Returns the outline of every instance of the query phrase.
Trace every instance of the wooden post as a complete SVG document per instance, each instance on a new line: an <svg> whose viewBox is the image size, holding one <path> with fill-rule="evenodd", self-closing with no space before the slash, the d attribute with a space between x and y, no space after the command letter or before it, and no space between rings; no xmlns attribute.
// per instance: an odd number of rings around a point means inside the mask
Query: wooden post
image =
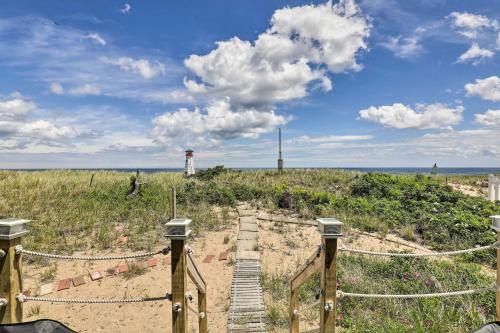
<svg viewBox="0 0 500 333"><path fill-rule="evenodd" d="M496 254L497 258L497 267L496 286L497 290L496 291L496 321L500 321L500 290L498 289L500 285L500 248L497 248ZM500 233L498 230L497 233L497 242L500 243Z"/></svg>
<svg viewBox="0 0 500 333"><path fill-rule="evenodd" d="M184 246L185 248L185 240L171 240L171 270L172 278L171 276L172 304L172 333L187 333L187 303L186 299L187 285L186 256Z"/></svg>
<svg viewBox="0 0 500 333"><path fill-rule="evenodd" d="M299 310L299 288L293 289L292 282L290 285L291 290L290 307L289 313L290 321L290 333L299 333L299 319L300 321L299 313L294 311Z"/></svg>
<svg viewBox="0 0 500 333"><path fill-rule="evenodd" d="M324 250L322 261L321 276L321 286L323 293L323 297L321 298L320 317L320 333L335 333L336 317L336 283L337 285L336 273L337 239L323 238Z"/></svg>
<svg viewBox="0 0 500 333"><path fill-rule="evenodd" d="M186 296L187 288L187 259L185 247L187 238L191 231L188 227L192 220L186 219L174 219L166 223L167 235L166 235L171 241L171 279L172 301L172 333L187 333L187 312L188 312Z"/></svg>
<svg viewBox="0 0 500 333"><path fill-rule="evenodd" d="M22 282L22 258L21 254L16 254L15 247L21 244L21 240L22 236L28 233L27 226L28 220L14 219L4 219L0 221L0 249L4 251L5 255L0 258L1 271L0 272L0 297L7 301L6 306L0 307L0 324L9 324L22 322L23 314L23 310L22 303L17 300L17 296L23 291Z"/></svg>
<svg viewBox="0 0 500 333"><path fill-rule="evenodd" d="M336 327L336 305L337 281L336 272L337 250L337 244L338 238L342 236L342 223L333 218L326 218L324 219L318 219L318 227L319 231L322 235L322 240L323 250L321 254L321 291L322 291L320 307L320 333L335 333Z"/></svg>
<svg viewBox="0 0 500 333"><path fill-rule="evenodd" d="M203 291L198 290L198 311L201 315L202 312L204 315L199 317L199 333L208 333L207 318L206 295L206 292L201 292Z"/></svg>
<svg viewBox="0 0 500 333"><path fill-rule="evenodd" d="M172 208L171 206L172 212L172 219L176 219L177 215L176 202L176 187L172 188Z"/></svg>
<svg viewBox="0 0 500 333"><path fill-rule="evenodd" d="M497 259L497 266L496 287L496 315L495 317L498 322L500 319L500 289L499 291L500 283L500 249L498 246L497 249L496 253ZM500 243L500 215L495 215L497 216L491 216L492 222L492 226L491 224L492 229L496 231L497 233L497 242Z"/></svg>

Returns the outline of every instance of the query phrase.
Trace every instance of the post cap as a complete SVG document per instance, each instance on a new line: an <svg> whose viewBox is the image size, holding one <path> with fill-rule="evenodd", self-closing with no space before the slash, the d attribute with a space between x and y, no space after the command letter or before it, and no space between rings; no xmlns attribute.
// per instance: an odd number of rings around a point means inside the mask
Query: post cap
<svg viewBox="0 0 500 333"><path fill-rule="evenodd" d="M186 239L192 231L189 226L192 221L191 219L183 218L176 218L171 220L165 224L166 230L166 237L170 239Z"/></svg>
<svg viewBox="0 0 500 333"><path fill-rule="evenodd" d="M500 232L500 215L493 215L495 216L490 216L490 217L492 220L491 228L496 231L499 232Z"/></svg>
<svg viewBox="0 0 500 333"><path fill-rule="evenodd" d="M8 218L4 219L0 219L0 240L9 240L18 238L28 233L27 225L30 221L29 220L13 218Z"/></svg>
<svg viewBox="0 0 500 333"><path fill-rule="evenodd" d="M343 223L339 221L335 218L319 218L321 219L317 219L318 223L318 230L321 235L326 238L338 238L343 236L342 231L342 227Z"/></svg>

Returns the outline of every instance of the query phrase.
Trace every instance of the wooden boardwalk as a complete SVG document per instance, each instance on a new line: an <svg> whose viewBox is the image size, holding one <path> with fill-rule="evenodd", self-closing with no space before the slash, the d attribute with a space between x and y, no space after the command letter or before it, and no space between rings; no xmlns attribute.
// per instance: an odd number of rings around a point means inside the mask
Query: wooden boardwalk
<svg viewBox="0 0 500 333"><path fill-rule="evenodd" d="M265 327L265 308L263 300L263 293L260 280L261 276L261 269L260 254L258 250L258 229L254 211L245 206L240 206L238 209L240 223L237 244L236 262L234 268L231 290L231 300L228 317L228 332L240 333L247 332L266 332Z"/></svg>

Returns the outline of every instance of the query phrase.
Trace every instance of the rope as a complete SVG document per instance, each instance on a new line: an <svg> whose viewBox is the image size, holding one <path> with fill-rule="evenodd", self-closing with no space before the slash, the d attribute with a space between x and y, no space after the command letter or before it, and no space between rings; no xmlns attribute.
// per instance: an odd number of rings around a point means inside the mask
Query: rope
<svg viewBox="0 0 500 333"><path fill-rule="evenodd" d="M319 300L314 301L316 302L310 303L302 307L300 307L300 310L304 311L308 310L317 306L321 303L321 299L317 299Z"/></svg>
<svg viewBox="0 0 500 333"><path fill-rule="evenodd" d="M484 246L480 246L473 248L461 250L453 251L442 252L420 253L408 253L386 252L376 252L357 249L348 248L340 247L339 250L353 253L370 255L379 256L406 257L421 257L444 256L450 256L463 254L475 252L484 250L492 248L496 248L500 245L496 242L489 245Z"/></svg>
<svg viewBox="0 0 500 333"><path fill-rule="evenodd" d="M45 302L58 303L66 303L89 304L105 304L128 303L134 303L156 301L171 300L171 294L166 294L165 296L148 298L144 297L140 297L125 299L75 299L53 298L39 297L27 296L21 293L17 297L18 301L22 303L29 301Z"/></svg>
<svg viewBox="0 0 500 333"><path fill-rule="evenodd" d="M498 289L494 286L495 287L489 287L459 291L447 292L438 293L418 294L365 294L344 292L339 290L337 292L337 298L349 297L370 298L386 299L390 298L403 299L428 298L437 297L460 296L464 295L468 295L487 292Z"/></svg>
<svg viewBox="0 0 500 333"><path fill-rule="evenodd" d="M169 246L163 249L153 252L149 252L140 254L136 254L119 256L77 256L61 255L45 253L26 250L20 245L17 245L15 248L16 254L24 254L33 256L37 256L47 258L66 260L111 260L130 259L146 257L155 256L153 255L162 254L166 255L171 251Z"/></svg>
<svg viewBox="0 0 500 333"><path fill-rule="evenodd" d="M205 313L203 312L198 312L188 304L187 303L188 311L189 309L192 313L200 318L204 318L205 317Z"/></svg>

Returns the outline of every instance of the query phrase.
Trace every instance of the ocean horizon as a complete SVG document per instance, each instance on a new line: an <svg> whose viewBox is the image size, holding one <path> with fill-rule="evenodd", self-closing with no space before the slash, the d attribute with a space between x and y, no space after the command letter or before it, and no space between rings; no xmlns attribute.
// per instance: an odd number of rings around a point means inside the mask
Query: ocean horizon
<svg viewBox="0 0 500 333"><path fill-rule="evenodd" d="M367 172L373 172L395 174L431 174L432 168L416 167L295 167L291 168L285 168L289 170L341 170ZM184 168L28 168L12 168L10 169L0 169L2 171L39 171L62 170L85 171L105 171L128 172L134 172L137 170L144 173L173 172L184 172ZM500 167L496 168L486 167L443 167L437 169L437 174L445 175L449 174L462 175L477 175L500 174ZM277 169L272 167L248 168L242 168L235 167L226 169L233 170L241 170L245 171L258 170L270 170ZM205 170L209 168L197 168L197 170Z"/></svg>

